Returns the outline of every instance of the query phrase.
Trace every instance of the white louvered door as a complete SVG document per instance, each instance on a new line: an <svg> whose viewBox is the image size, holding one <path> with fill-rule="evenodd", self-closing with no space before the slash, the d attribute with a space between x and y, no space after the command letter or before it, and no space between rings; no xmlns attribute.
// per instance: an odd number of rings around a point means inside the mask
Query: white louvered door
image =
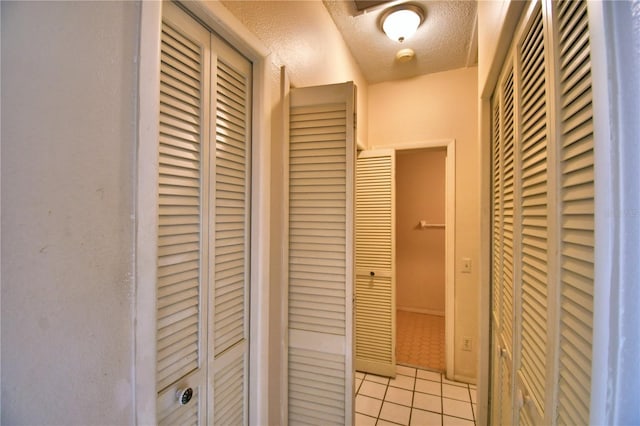
<svg viewBox="0 0 640 426"><path fill-rule="evenodd" d="M166 3L163 12L161 63L159 162L159 218L157 308L157 358L158 424L206 424L207 316L208 275L206 245L208 226L201 213L207 209L206 179L202 174L207 163L209 123L206 119L209 113L210 93L210 33L192 22L189 17L171 3ZM176 396L179 390L193 388L193 399L182 406Z"/></svg>
<svg viewBox="0 0 640 426"><path fill-rule="evenodd" d="M212 249L213 261L211 276L213 287L211 296L213 317L210 322L210 357L213 356L212 370L213 423L219 425L242 425L248 423L248 362L249 314L250 252L250 175L251 95L251 63L217 37L212 37L212 55L215 67L215 105L215 151L212 150L212 168L211 181L215 186L212 197L214 222L209 244Z"/></svg>
<svg viewBox="0 0 640 426"><path fill-rule="evenodd" d="M500 77L497 90L492 103L492 278L492 338L493 362L496 367L493 372L492 385L492 394L495 401L504 401L508 403L496 404L493 418L499 419L499 424L511 424L513 412L510 402L513 394L511 374L513 370L514 344L514 293L515 273L514 260L515 192L515 163L514 76L512 67L506 67Z"/></svg>
<svg viewBox="0 0 640 426"><path fill-rule="evenodd" d="M587 7L585 2L561 1L554 4L554 12L558 27L557 85L559 96L559 130L558 141L560 173L559 179L560 201L560 281L559 334L558 397L557 416L559 424L585 424L589 423L592 355L594 276L594 168L591 64Z"/></svg>
<svg viewBox="0 0 640 426"><path fill-rule="evenodd" d="M290 99L289 186L288 377L288 420L290 424L353 424L353 327L354 239L354 179L355 169L354 110L355 88L352 82L337 85L292 89Z"/></svg>
<svg viewBox="0 0 640 426"><path fill-rule="evenodd" d="M395 150L373 150L360 152L357 159L356 174L356 246L355 361L356 370L379 375L395 377L396 364L395 353L395 229Z"/></svg>
<svg viewBox="0 0 640 426"><path fill-rule="evenodd" d="M251 64L173 3L163 3L161 60L159 160L159 204L157 310L157 419L159 424L204 424L241 425L247 423L249 238L250 192L250 146ZM191 388L193 396L190 401L179 401L179 392Z"/></svg>
<svg viewBox="0 0 640 426"><path fill-rule="evenodd" d="M510 424L565 425L588 424L590 411L594 290L594 180L593 123L588 2L564 1L532 1L517 30L512 55L507 58L492 99L492 333L491 424ZM509 309L513 309L513 369L509 371L508 331ZM509 298L509 276L514 279L512 307ZM517 131L509 137L513 123Z"/></svg>
<svg viewBox="0 0 640 426"><path fill-rule="evenodd" d="M516 148L518 152L518 210L520 218L518 225L520 235L518 263L521 277L516 312L518 320L517 338L518 345L515 354L519 391L531 402L519 412L521 424L538 424L543 422L546 393L546 384L548 368L547 360L551 330L547 325L550 276L549 229L549 205L550 197L548 168L552 167L548 155L549 133L547 86L547 64L545 54L545 28L541 3L537 2L526 25L515 55L520 92L516 113L519 121L519 140Z"/></svg>
<svg viewBox="0 0 640 426"><path fill-rule="evenodd" d="M502 400L502 376L501 359L506 353L503 349L500 339L502 320L502 247L503 243L502 232L502 164L500 118L500 92L496 91L491 102L491 222L491 313L490 317L491 341L491 362L492 368L490 386L490 398L492 402L490 417L496 425L500 416L500 410L503 405Z"/></svg>

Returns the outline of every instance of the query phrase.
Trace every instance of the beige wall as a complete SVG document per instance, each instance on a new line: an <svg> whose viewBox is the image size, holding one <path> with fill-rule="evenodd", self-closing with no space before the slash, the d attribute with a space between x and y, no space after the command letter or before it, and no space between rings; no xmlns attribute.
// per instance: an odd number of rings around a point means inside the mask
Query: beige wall
<svg viewBox="0 0 640 426"><path fill-rule="evenodd" d="M455 214L455 290L454 319L455 323L454 338L454 376L475 380L477 373L479 282L478 270L480 245L479 239L480 223L480 164L478 138L477 68L473 67L445 72L394 82L382 83L369 86L369 146L391 146L409 142L456 139ZM474 266L471 273L460 272L462 257L470 257ZM463 337L471 337L473 341L473 351L461 351Z"/></svg>
<svg viewBox="0 0 640 426"><path fill-rule="evenodd" d="M287 192L283 172L288 153L285 152L281 90L280 67L284 66L292 87L304 87L354 81L357 87L358 139L366 144L367 134L367 83L322 2L316 1L226 1L222 2L241 22L263 42L270 51L271 139L272 162L271 189L272 193L271 208L270 322L269 351L269 424L280 424L282 406L280 397L282 372L280 363L284 339L281 324L287 317L281 302L286 284L284 280L284 257L287 253L282 240L286 230L284 203Z"/></svg>
<svg viewBox="0 0 640 426"><path fill-rule="evenodd" d="M133 308L134 222L133 215L136 132L137 53L140 9L138 2L1 2L2 74L2 255L1 259L2 365L2 424L132 424L134 420L132 375L133 345Z"/></svg>
<svg viewBox="0 0 640 426"><path fill-rule="evenodd" d="M505 56L511 43L510 35L517 24L520 15L527 2L521 1L485 0L478 2L478 71L479 91L482 95L487 97L491 95L500 67L492 67L493 60L500 64ZM504 37L503 34L509 34L509 37Z"/></svg>
<svg viewBox="0 0 640 426"><path fill-rule="evenodd" d="M446 148L433 148L431 149L407 150L398 151L396 155L396 308L403 310L440 315L445 314L445 227L432 227L422 228L419 223L423 219L429 224L445 224L445 170Z"/></svg>

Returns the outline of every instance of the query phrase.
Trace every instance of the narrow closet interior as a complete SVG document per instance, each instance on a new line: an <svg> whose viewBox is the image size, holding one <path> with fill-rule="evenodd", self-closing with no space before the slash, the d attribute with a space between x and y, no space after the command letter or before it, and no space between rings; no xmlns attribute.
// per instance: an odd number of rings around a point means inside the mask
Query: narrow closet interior
<svg viewBox="0 0 640 426"><path fill-rule="evenodd" d="M445 179L446 147L420 149L400 150L396 152L396 334L396 359L398 364L445 372Z"/></svg>

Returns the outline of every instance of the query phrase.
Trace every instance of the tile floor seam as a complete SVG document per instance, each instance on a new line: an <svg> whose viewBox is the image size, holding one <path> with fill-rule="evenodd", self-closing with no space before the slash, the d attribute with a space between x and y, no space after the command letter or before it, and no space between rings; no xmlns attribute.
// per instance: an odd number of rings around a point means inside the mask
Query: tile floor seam
<svg viewBox="0 0 640 426"><path fill-rule="evenodd" d="M475 423L475 413L473 409L473 402L471 396L471 392L468 385L467 386L467 392L469 396L469 401L471 404L471 410L474 423Z"/></svg>
<svg viewBox="0 0 640 426"><path fill-rule="evenodd" d="M390 424L405 426L410 425L415 415L422 416L427 413L440 416L439 425L444 426L445 421L460 421L464 423L468 422L472 425L476 426L476 409L474 411L471 385L453 381L445 381L443 373L434 373L427 370L413 368L398 373L395 379L399 383L394 383L405 387L395 386L390 379L369 374L369 380L364 379L368 377L364 374L355 396L359 395L365 381L379 386L385 383L382 398L365 395L362 396L380 402L376 417L358 411L361 419L367 422L381 425ZM427 396L431 398L439 398L440 413L416 406L416 398L418 394ZM418 376L426 383L439 383L440 396L418 391ZM454 385L458 388L466 389L467 398L463 399L461 395L456 393L454 387L446 387L448 396L445 398L445 385ZM407 382L402 379L398 380L398 375L413 380L412 385L407 388ZM401 421L391 413L395 412L403 417ZM445 415L444 404L448 400L448 411ZM381 418L385 407L385 416L391 419ZM434 380L437 374L439 381ZM406 392L411 392L410 397ZM398 407L403 408L398 412ZM377 395L381 396L378 390Z"/></svg>
<svg viewBox="0 0 640 426"><path fill-rule="evenodd" d="M441 426L444 426L444 403L442 383L443 383L443 376L441 373L440 378L440 386L441 390L440 394L441 410Z"/></svg>

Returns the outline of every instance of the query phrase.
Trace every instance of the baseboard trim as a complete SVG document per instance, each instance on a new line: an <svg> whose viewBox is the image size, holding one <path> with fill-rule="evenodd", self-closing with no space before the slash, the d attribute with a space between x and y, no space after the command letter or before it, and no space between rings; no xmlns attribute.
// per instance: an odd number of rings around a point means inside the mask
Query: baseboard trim
<svg viewBox="0 0 640 426"><path fill-rule="evenodd" d="M445 312L441 311L426 309L409 307L397 306L396 308L398 311L402 311L414 313L427 314L437 316L445 316Z"/></svg>

